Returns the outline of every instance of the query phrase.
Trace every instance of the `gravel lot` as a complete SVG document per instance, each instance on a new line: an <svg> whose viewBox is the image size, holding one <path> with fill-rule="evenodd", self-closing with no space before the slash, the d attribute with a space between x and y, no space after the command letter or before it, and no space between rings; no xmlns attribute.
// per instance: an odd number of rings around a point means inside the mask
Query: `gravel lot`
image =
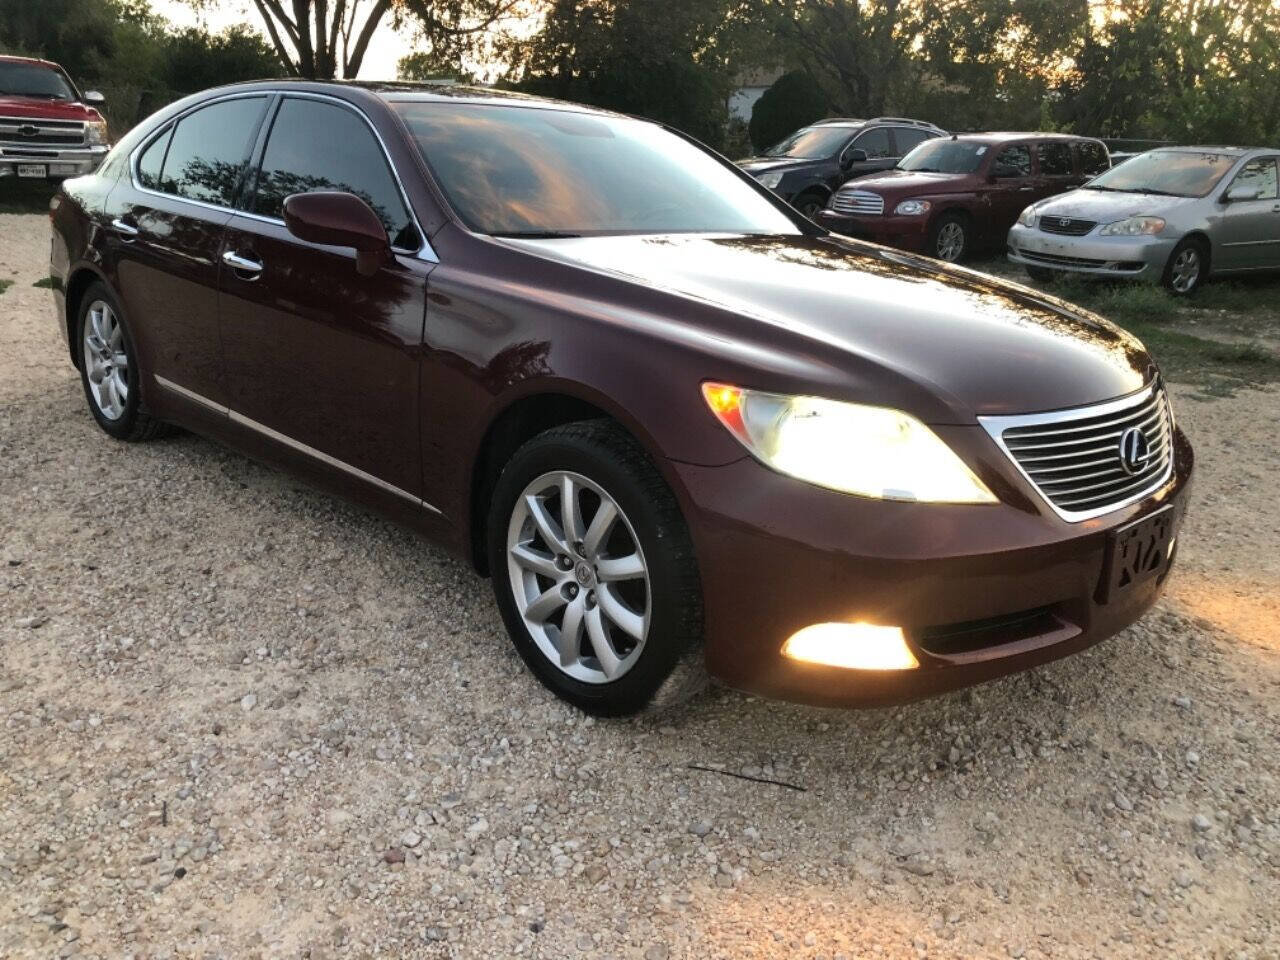
<svg viewBox="0 0 1280 960"><path fill-rule="evenodd" d="M559 704L528 676L506 641L486 582L414 535L192 435L135 447L108 440L93 424L52 322L48 292L32 285L47 269L47 218L0 214L0 276L15 282L0 298L0 957L701 957L1280 957L1280 512L1276 509L1280 392L1249 391L1209 402L1175 390L1176 413L1199 447L1196 498L1168 598L1138 626L1080 657L975 690L903 708L854 713L803 709L715 689L677 713L649 721L595 722ZM689 768L690 763L787 782L804 791Z"/></svg>

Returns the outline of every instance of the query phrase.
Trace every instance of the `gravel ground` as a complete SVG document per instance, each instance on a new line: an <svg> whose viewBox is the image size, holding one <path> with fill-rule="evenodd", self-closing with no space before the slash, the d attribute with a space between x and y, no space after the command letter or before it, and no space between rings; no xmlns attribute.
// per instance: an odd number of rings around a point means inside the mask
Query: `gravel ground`
<svg viewBox="0 0 1280 960"><path fill-rule="evenodd" d="M1177 411L1201 455L1194 504L1169 596L1141 623L1093 651L1028 674L918 705L865 712L817 711L714 690L676 713L650 721L597 722L559 704L527 675L505 639L486 582L415 536L190 434L144 446L120 446L95 429L53 326L48 292L32 287L47 266L47 219L0 215L0 275L16 282L0 299L0 957L700 957L1280 957L1280 710L1280 519L1275 505L1280 393L1252 391L1207 403L1178 390ZM728 771L781 781L803 789L731 778Z"/></svg>

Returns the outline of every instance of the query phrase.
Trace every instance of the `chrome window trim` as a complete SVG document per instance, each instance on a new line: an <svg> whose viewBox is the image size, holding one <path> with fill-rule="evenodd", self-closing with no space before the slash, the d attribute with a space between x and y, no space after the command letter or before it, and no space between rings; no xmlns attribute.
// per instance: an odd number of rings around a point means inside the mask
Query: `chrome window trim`
<svg viewBox="0 0 1280 960"><path fill-rule="evenodd" d="M978 416L978 421L1039 498L1060 518L1071 523L1081 522L1123 509L1163 489L1173 477L1176 454L1174 450L1176 424L1166 397L1164 406L1168 417L1169 435L1169 459L1166 468L1152 483L1119 502L1083 511L1064 510L1053 503L1022 466L1003 440L1003 431L1014 428L1050 424L1109 415L1143 405L1164 388L1158 377L1139 391L1117 399L1097 404L1042 413L1021 415Z"/></svg>
<svg viewBox="0 0 1280 960"><path fill-rule="evenodd" d="M422 241L421 246L415 250L392 247L394 252L432 263L439 262L404 188L403 182L380 133L362 109L340 98L318 93L275 89L232 93L202 101L167 121L141 141L130 154L128 166L132 188L141 193L177 201L212 211L245 217L255 221L284 226L283 220L229 207L205 202L146 188L138 182L137 164L141 154L164 131L200 109L229 100L261 97L269 100L273 97L308 99L330 102L353 111L362 119L377 141L402 201Z"/></svg>
<svg viewBox="0 0 1280 960"><path fill-rule="evenodd" d="M154 381L163 389L185 399L229 420L359 480L402 498L437 515L443 515L441 510L419 497L324 452L307 445L254 420L162 376L154 375Z"/></svg>

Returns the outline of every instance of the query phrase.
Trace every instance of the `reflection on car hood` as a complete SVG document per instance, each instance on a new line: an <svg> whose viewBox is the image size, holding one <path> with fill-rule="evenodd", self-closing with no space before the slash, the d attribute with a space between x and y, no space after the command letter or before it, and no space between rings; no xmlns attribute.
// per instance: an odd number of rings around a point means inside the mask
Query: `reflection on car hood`
<svg viewBox="0 0 1280 960"><path fill-rule="evenodd" d="M1117 220L1136 215L1158 215L1167 214L1189 204L1198 202L1201 198L1174 197L1130 192L1116 192L1082 189L1077 189L1036 205L1037 213L1044 215L1061 216L1105 222Z"/></svg>
<svg viewBox="0 0 1280 960"><path fill-rule="evenodd" d="M1030 289L920 257L839 237L666 235L594 237L505 243L726 310L744 321L704 331L708 337L750 339L766 351L792 350L798 359L852 370L852 357L894 371L941 400L952 422L971 422L971 416L1041 411L1088 404L1134 392L1155 373L1139 341L1108 322Z"/></svg>
<svg viewBox="0 0 1280 960"><path fill-rule="evenodd" d="M782 157L775 158L769 157L754 157L737 161L738 167L753 175L757 175L776 170L794 170L816 165L824 162L817 159Z"/></svg>

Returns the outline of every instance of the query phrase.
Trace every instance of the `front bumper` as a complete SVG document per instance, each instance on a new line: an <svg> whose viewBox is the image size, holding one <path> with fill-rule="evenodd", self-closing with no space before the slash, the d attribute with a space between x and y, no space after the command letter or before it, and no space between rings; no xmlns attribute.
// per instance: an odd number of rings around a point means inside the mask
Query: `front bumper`
<svg viewBox="0 0 1280 960"><path fill-rule="evenodd" d="M1099 600L1110 530L1171 504L1180 528L1193 467L1193 453L1184 435L1176 432L1173 476L1164 488L1142 501L1090 520L1073 524L1056 517L1030 485L1011 471L1009 462L979 427L936 427L937 432L972 465L1002 501L996 505L932 505L870 500L827 491L777 474L748 457L721 468L676 464L702 573L707 668L718 683L767 697L825 706L858 707L903 702L978 683L1072 654L1117 633L1144 614L1160 596L1168 571L1108 603ZM860 621L902 627L919 667L906 671L868 671L815 665L783 658L781 646L794 632L816 623Z"/></svg>
<svg viewBox="0 0 1280 960"><path fill-rule="evenodd" d="M827 208L817 214L817 222L835 232L915 252L925 251L928 234L928 216L913 216L890 215L864 216L836 213Z"/></svg>
<svg viewBox="0 0 1280 960"><path fill-rule="evenodd" d="M1177 239L1160 237L1101 237L1096 232L1080 237L1061 236L1016 224L1008 233L1008 260L1022 265L1069 272L1114 277L1134 277L1159 280Z"/></svg>
<svg viewBox="0 0 1280 960"><path fill-rule="evenodd" d="M2 143L0 147L0 179L18 178L18 167L44 166L48 179L60 179L86 175L95 171L101 164L110 148L106 145L68 148L49 147Z"/></svg>

